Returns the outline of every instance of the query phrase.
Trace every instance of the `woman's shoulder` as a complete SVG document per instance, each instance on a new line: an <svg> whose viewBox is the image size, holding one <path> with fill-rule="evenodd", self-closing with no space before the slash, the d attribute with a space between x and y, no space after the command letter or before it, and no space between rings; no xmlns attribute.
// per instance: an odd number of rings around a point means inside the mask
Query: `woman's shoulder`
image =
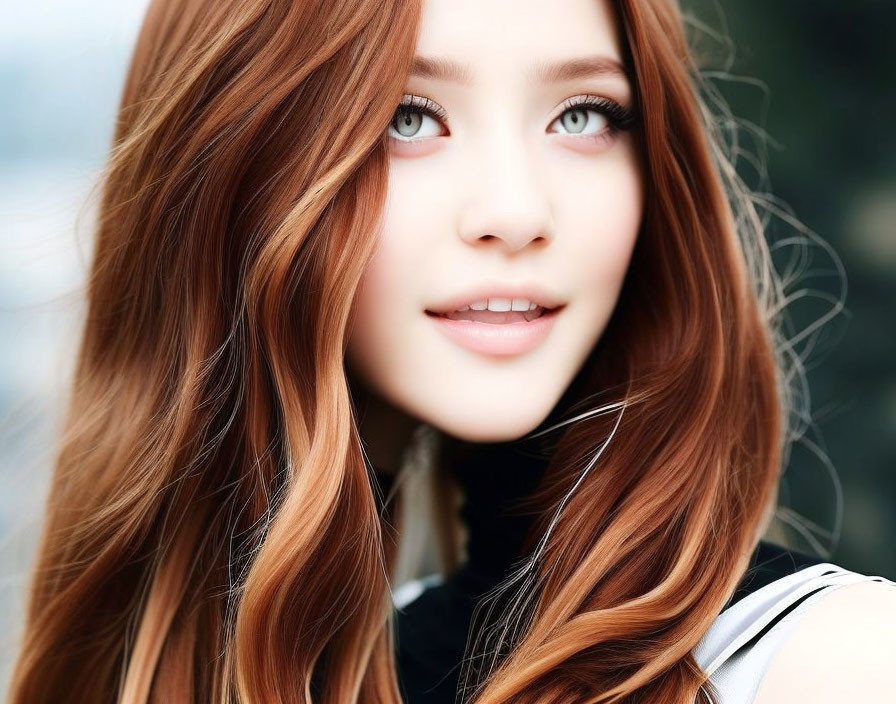
<svg viewBox="0 0 896 704"><path fill-rule="evenodd" d="M860 573L768 543L760 546L736 593L695 649L695 657L727 704L772 704L796 701L831 702L842 699L846 691L863 701L889 701L896 684L891 668L884 665L893 662L896 650L896 583L883 577Z"/></svg>
<svg viewBox="0 0 896 704"><path fill-rule="evenodd" d="M819 704L847 701L876 702L892 701L896 690L896 675L893 664L896 660L896 592L896 583L868 578L862 581L852 582L834 590L805 611L781 645L771 662L757 692L756 704L776 704L780 702L809 701Z"/></svg>

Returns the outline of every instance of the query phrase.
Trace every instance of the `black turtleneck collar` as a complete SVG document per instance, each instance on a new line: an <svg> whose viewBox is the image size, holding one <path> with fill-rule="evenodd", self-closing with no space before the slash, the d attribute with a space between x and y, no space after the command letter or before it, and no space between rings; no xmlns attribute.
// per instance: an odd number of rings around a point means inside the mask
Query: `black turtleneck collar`
<svg viewBox="0 0 896 704"><path fill-rule="evenodd" d="M451 443L445 455L447 467L460 486L463 496L458 515L467 529L466 558L455 572L398 611L396 619L396 648L404 700L410 704L454 704L460 673L460 665L472 620L474 606L483 594L503 580L523 552L524 541L535 517L523 514L515 505L516 501L532 494L547 467L548 458L535 443L518 441L495 443L462 443L445 437L442 442ZM385 493L390 488L393 478L376 473Z"/></svg>
<svg viewBox="0 0 896 704"><path fill-rule="evenodd" d="M457 514L468 532L465 546L466 558L451 580L456 578L470 596L476 597L505 578L515 561L522 556L524 541L535 517L526 514L515 505L517 501L531 495L548 466L548 456L534 443L520 440L496 443L467 443L444 437L442 442L451 445L445 456L448 471L456 480L464 496ZM376 474L384 495L391 489L394 478L377 470Z"/></svg>
<svg viewBox="0 0 896 704"><path fill-rule="evenodd" d="M523 544L535 516L525 514L515 506L515 502L532 494L546 469L549 460L534 449L519 442L480 444L449 455L448 467L461 489L463 497L459 512L460 519L467 529L466 560L456 574L466 591L474 598L504 579L514 562L523 555Z"/></svg>

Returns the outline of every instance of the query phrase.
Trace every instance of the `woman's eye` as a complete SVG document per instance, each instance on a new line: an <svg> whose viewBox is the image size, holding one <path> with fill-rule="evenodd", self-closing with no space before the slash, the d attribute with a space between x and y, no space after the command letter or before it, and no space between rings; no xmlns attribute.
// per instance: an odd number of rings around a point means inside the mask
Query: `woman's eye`
<svg viewBox="0 0 896 704"><path fill-rule="evenodd" d="M438 136L439 130L438 123L427 114L413 110L399 110L389 126L396 134L391 135L400 139L412 139L416 137L434 137Z"/></svg>
<svg viewBox="0 0 896 704"><path fill-rule="evenodd" d="M552 125L559 125L566 134L583 136L600 143L609 143L619 132L631 129L637 118L634 108L625 107L613 100L603 97L585 95L570 99L564 103L565 109Z"/></svg>
<svg viewBox="0 0 896 704"><path fill-rule="evenodd" d="M409 100L399 105L389 125L389 136L400 141L408 141L430 137L438 137L441 132L439 123L445 120L447 116L442 108L428 98L422 98L418 96L410 96Z"/></svg>
<svg viewBox="0 0 896 704"><path fill-rule="evenodd" d="M595 109L581 107L569 108L555 120L553 124L560 124L568 134L585 134L589 135L598 134L604 131L611 125L607 116Z"/></svg>

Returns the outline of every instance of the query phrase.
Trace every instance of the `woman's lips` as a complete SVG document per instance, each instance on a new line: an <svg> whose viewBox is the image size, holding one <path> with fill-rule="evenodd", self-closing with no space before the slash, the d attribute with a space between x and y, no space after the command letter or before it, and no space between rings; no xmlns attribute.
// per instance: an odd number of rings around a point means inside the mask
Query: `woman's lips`
<svg viewBox="0 0 896 704"><path fill-rule="evenodd" d="M488 355L507 356L522 354L533 349L546 339L564 305L550 310L536 309L532 311L514 311L502 312L469 310L445 315L432 313L427 310L427 315L449 339L475 352ZM453 316L466 316L468 319L458 319Z"/></svg>

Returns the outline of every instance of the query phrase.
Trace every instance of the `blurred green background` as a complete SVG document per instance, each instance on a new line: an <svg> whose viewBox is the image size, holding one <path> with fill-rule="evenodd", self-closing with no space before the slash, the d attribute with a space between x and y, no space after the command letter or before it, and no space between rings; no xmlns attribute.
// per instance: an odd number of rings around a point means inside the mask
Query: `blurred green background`
<svg viewBox="0 0 896 704"><path fill-rule="evenodd" d="M833 302L845 294L845 309L825 324L811 349L798 344L805 358L811 396L811 421L802 440L795 442L782 484L782 511L772 534L808 551L815 539L824 549L833 546L832 560L851 569L896 578L896 261L896 57L893 34L896 23L896 2L827 0L751 0L747 2L684 0L682 4L700 52L731 77L710 79L729 104L735 116L759 125L769 136L764 157L771 192L789 206L800 221L831 245L845 270L845 282L838 277L835 264L823 247L809 247L804 279L789 290L808 289L812 294L797 299L789 309L796 333L833 309ZM755 165L745 158L739 161L738 172L752 188L763 183ZM796 234L779 219L771 220L769 240ZM748 126L743 128L745 149L761 154ZM732 46L727 47L702 25L727 33ZM793 528L791 510L802 516L811 530ZM782 247L775 259L783 267L795 250ZM834 472L842 487L842 510L839 514Z"/></svg>

